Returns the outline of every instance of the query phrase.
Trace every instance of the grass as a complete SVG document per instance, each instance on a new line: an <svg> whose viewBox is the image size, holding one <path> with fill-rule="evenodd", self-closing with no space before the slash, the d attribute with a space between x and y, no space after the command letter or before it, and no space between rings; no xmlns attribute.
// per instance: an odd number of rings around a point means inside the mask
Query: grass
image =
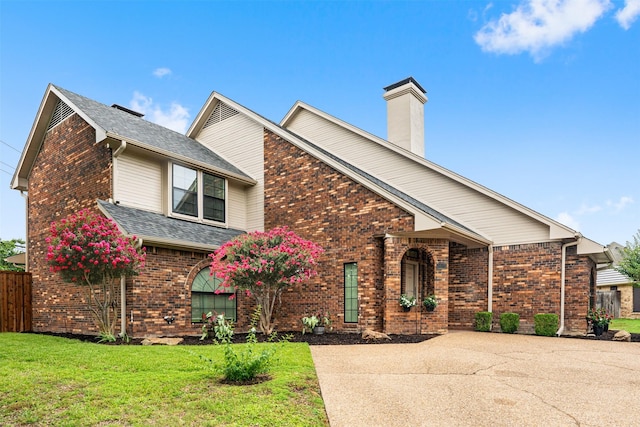
<svg viewBox="0 0 640 427"><path fill-rule="evenodd" d="M613 319L610 323L609 328L615 330L625 330L631 333L640 333L640 319L634 319L619 318Z"/></svg>
<svg viewBox="0 0 640 427"><path fill-rule="evenodd" d="M286 343L276 354L276 360L270 371L271 380L250 386L225 385L220 383L221 376L204 363L199 356L221 361L223 357L223 346L108 346L49 336L30 334L0 333L0 426L44 425L75 426L152 426L156 425L213 426L327 426L328 422L308 345L304 343Z"/></svg>

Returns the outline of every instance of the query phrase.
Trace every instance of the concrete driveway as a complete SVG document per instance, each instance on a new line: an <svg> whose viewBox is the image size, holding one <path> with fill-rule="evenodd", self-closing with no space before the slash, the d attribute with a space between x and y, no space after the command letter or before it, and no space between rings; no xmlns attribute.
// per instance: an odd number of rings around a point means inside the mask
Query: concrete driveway
<svg viewBox="0 0 640 427"><path fill-rule="evenodd" d="M312 346L311 350L331 426L368 426L640 426L640 344L474 332L453 332L418 344L355 345L351 346Z"/></svg>

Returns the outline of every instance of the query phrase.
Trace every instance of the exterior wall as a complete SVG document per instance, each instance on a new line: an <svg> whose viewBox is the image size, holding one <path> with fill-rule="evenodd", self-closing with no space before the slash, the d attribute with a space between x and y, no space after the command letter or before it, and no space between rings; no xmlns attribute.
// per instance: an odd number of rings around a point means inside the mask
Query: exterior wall
<svg viewBox="0 0 640 427"><path fill-rule="evenodd" d="M586 333L586 322L585 318L589 310L590 288L590 278L592 273L595 274L596 265L592 260L585 256L578 256L577 251L575 246L567 248L566 261L565 290L565 329L566 333ZM559 291L551 293L559 295ZM595 283L595 276L593 279Z"/></svg>
<svg viewBox="0 0 640 427"><path fill-rule="evenodd" d="M632 284L626 284L622 285L618 285L616 290L620 291L620 318L636 319L640 319L640 312L634 312L633 298L634 288Z"/></svg>
<svg viewBox="0 0 640 427"><path fill-rule="evenodd" d="M282 305L276 308L277 328L281 330L301 330L301 317L319 310L329 310L332 315L334 330L358 332L368 327L380 330L383 326L384 281L383 260L384 247L382 237L387 233L413 230L413 217L406 212L284 140L265 130L264 141L265 163L265 228L270 229L277 226L287 226L303 237L314 241L323 246L325 252L320 261L318 277L283 292ZM359 323L344 323L344 263L358 262Z"/></svg>
<svg viewBox="0 0 640 427"><path fill-rule="evenodd" d="M287 124L287 128L337 156L380 178L397 188L439 210L485 235L497 244L507 244L545 241L549 239L549 227L470 187L466 184L452 179L439 171L440 167L434 164L428 167L416 156L414 160L392 150L382 144L357 134L322 117L307 110L300 110ZM461 176L460 180L470 182Z"/></svg>
<svg viewBox="0 0 640 427"><path fill-rule="evenodd" d="M411 334L444 333L448 331L449 267L449 244L448 240L387 237L385 243L384 263L385 267L384 332L394 334ZM434 275L433 293L437 298L439 304L433 312L426 311L421 305L421 301L408 312L404 312L398 301L401 294L401 260L408 249L423 249L429 253L433 259L435 268Z"/></svg>
<svg viewBox="0 0 640 427"><path fill-rule="evenodd" d="M499 318L501 313L514 312L520 315L520 333L534 333L534 315L540 313L554 313L560 315L561 285L561 242L495 247L494 249L493 321L495 330L499 330ZM588 310L590 277L594 264L589 258L576 255L576 247L567 247L565 286L565 333L584 333L586 328L585 317Z"/></svg>
<svg viewBox="0 0 640 427"><path fill-rule="evenodd" d="M47 246L45 240L49 235L50 223L85 208L89 208L97 212L96 199L107 199L111 197L111 152L104 144L95 142L95 130L75 113L62 123L49 131L46 135L29 176L28 201L28 245L29 267L33 277L33 331L43 331L85 333L94 329L91 315L84 307L85 290L78 286L65 283L55 274L50 273L46 260Z"/></svg>
<svg viewBox="0 0 640 427"><path fill-rule="evenodd" d="M163 168L166 168L166 162L134 154L125 150L121 155L114 160L114 199L123 205L155 212L159 213L163 213L163 195L166 191L166 181L163 181Z"/></svg>
<svg viewBox="0 0 640 427"><path fill-rule="evenodd" d="M488 249L468 249L462 245L451 243L449 250L450 261L449 274L449 329L474 329L475 314L480 311L486 311L488 307Z"/></svg>
<svg viewBox="0 0 640 427"><path fill-rule="evenodd" d="M176 250L152 247L147 247L147 259L145 268L139 276L135 276L127 280L127 331L133 337L162 336L200 335L202 324L191 322L191 288L193 280L199 271L209 266L208 253ZM236 322L237 330L242 331L247 329L248 321L252 308L250 302L242 295L238 294L237 301L238 322ZM175 321L170 325L164 320L164 316L175 316Z"/></svg>

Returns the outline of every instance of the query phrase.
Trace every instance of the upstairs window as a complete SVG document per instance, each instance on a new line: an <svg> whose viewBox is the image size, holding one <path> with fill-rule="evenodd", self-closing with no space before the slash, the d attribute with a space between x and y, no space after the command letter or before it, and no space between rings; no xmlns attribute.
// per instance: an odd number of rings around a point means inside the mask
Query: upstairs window
<svg viewBox="0 0 640 427"><path fill-rule="evenodd" d="M225 222L225 207L226 183L225 179L211 174L182 166L177 164L172 164L172 209L174 213L191 216L197 218L220 222Z"/></svg>

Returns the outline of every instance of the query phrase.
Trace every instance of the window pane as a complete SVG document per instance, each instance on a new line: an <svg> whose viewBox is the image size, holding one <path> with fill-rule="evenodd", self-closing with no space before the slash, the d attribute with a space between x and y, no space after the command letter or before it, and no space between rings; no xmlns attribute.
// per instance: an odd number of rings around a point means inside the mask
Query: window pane
<svg viewBox="0 0 640 427"><path fill-rule="evenodd" d="M228 288L221 286L221 280L215 277L210 275L210 268L203 268L194 279L192 286L191 305L192 303L192 323L203 322L203 316L210 312L214 315L224 314L226 318L236 321L236 299L228 299L233 293L233 288ZM214 293L217 289L220 293L218 294Z"/></svg>
<svg viewBox="0 0 640 427"><path fill-rule="evenodd" d="M203 173L203 218L223 222L225 221L225 182L224 178L217 177L209 174Z"/></svg>
<svg viewBox="0 0 640 427"><path fill-rule="evenodd" d="M198 184L197 181L197 173L195 170L184 167L180 165L174 164L172 180L173 184L173 211L179 213L194 216L198 216L197 191Z"/></svg>
<svg viewBox="0 0 640 427"><path fill-rule="evenodd" d="M203 187L204 195L214 197L220 199L225 199L225 179L205 173L203 173Z"/></svg>
<svg viewBox="0 0 640 427"><path fill-rule="evenodd" d="M357 263L349 263L344 265L345 313L345 323L357 323L358 319L358 303L357 296L358 292L357 281Z"/></svg>
<svg viewBox="0 0 640 427"><path fill-rule="evenodd" d="M224 201L214 198L205 196L203 200L204 208L203 216L206 219L214 220L224 222L225 218L225 210Z"/></svg>
<svg viewBox="0 0 640 427"><path fill-rule="evenodd" d="M174 188L173 191L173 211L179 213L193 216L197 216L197 193L193 193Z"/></svg>

